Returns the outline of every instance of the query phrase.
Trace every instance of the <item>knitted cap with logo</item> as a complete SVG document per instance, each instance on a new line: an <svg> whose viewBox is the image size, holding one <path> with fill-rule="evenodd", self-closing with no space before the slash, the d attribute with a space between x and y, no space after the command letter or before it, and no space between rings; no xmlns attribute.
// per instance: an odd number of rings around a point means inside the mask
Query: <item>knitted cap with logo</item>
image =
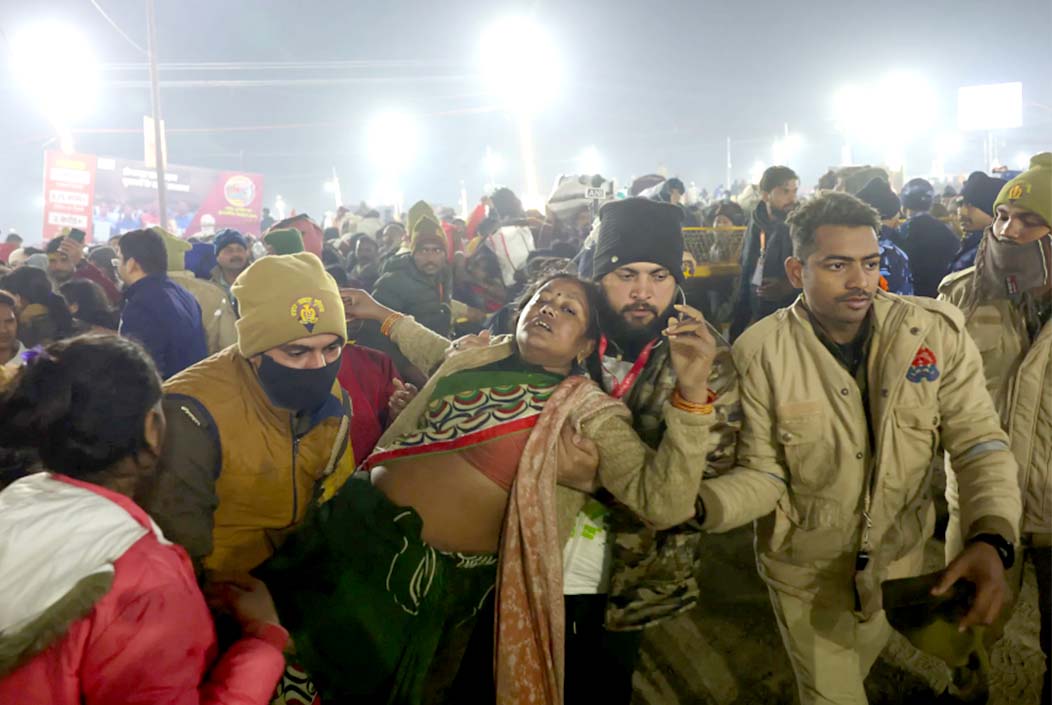
<svg viewBox="0 0 1052 705"><path fill-rule="evenodd" d="M303 253L267 256L254 263L235 280L231 293L238 302L241 317L236 322L239 352L248 358L298 339L323 334L333 334L342 340L346 340L346 325L343 303L336 283L326 271L320 259L311 253Z"/></svg>
<svg viewBox="0 0 1052 705"><path fill-rule="evenodd" d="M994 205L995 210L998 206L1010 204L1032 212L1042 217L1046 224L1052 226L1052 152L1043 152L1031 158L1029 169L1008 182L1001 190Z"/></svg>

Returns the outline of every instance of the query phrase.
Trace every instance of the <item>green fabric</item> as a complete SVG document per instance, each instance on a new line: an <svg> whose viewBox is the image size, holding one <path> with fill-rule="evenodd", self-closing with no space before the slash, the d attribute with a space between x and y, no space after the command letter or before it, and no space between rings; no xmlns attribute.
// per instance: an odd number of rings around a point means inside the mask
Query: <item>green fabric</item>
<svg viewBox="0 0 1052 705"><path fill-rule="evenodd" d="M185 253L191 249L192 245L188 242L179 238L163 229L158 226L152 226L150 229L160 235L164 242L167 258L167 271L171 272L185 270Z"/></svg>
<svg viewBox="0 0 1052 705"><path fill-rule="evenodd" d="M259 572L272 593L283 626L287 628L296 647L296 657L316 683L323 702L386 703L420 704L432 681L440 676L431 667L450 642L463 641L465 630L470 631L483 601L496 582L496 556L489 554L469 556L439 552L421 540L422 520L413 509L394 505L372 485L366 473L353 476L330 501L311 512L298 530Z"/></svg>
<svg viewBox="0 0 1052 705"><path fill-rule="evenodd" d="M447 244L438 218L431 207L425 201L418 201L409 210L407 221L411 252L415 251L421 244L425 243L441 246L444 250Z"/></svg>
<svg viewBox="0 0 1052 705"><path fill-rule="evenodd" d="M293 228L272 230L264 236L264 241L274 250L274 254L281 255L286 255L299 253L305 251L304 243L300 231Z"/></svg>
<svg viewBox="0 0 1052 705"><path fill-rule="evenodd" d="M1009 203L1033 212L1041 216L1046 224L1052 225L1052 152L1045 152L1034 156L1031 160L1029 169L1010 181L1003 187L994 204L994 208Z"/></svg>
<svg viewBox="0 0 1052 705"><path fill-rule="evenodd" d="M438 382L431 397L432 401L449 396L490 388L507 389L528 385L537 387L554 388L563 380L563 376L542 371L497 371L481 369L461 371L445 377Z"/></svg>

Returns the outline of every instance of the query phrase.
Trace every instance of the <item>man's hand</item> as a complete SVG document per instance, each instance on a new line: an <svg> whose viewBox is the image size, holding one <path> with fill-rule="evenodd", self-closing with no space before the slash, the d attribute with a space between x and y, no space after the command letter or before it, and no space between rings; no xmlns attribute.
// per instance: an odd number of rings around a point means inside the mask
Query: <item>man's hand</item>
<svg viewBox="0 0 1052 705"><path fill-rule="evenodd" d="M931 593L936 596L944 594L958 579L963 579L974 584L976 589L974 601L970 611L962 618L958 629L963 632L969 627L976 624L990 625L996 620L1005 603L1008 590L1003 564L997 551L994 547L982 542L976 542L967 546L963 552L947 566Z"/></svg>
<svg viewBox="0 0 1052 705"><path fill-rule="evenodd" d="M392 380L395 390L390 397L388 405L389 416L389 420L393 421L400 414L419 391L416 386L411 383L404 383L399 379L396 378Z"/></svg>
<svg viewBox="0 0 1052 705"><path fill-rule="evenodd" d="M484 330L477 335L473 334L466 335L459 338L452 342L446 354L447 358L451 354L468 349L489 347L490 343L490 331Z"/></svg>
<svg viewBox="0 0 1052 705"><path fill-rule="evenodd" d="M84 257L83 245L77 241L70 237L65 237L59 246L59 250L67 256L74 269L79 266Z"/></svg>
<svg viewBox="0 0 1052 705"><path fill-rule="evenodd" d="M762 283L757 289L757 296L765 302L774 303L781 301L792 295L797 291L787 279L777 278L765 278Z"/></svg>
<svg viewBox="0 0 1052 705"><path fill-rule="evenodd" d="M668 327L662 332L669 338L671 362L677 377L677 384L681 395L690 402L704 405L708 400L708 382L717 350L715 338L709 330L702 313L692 307L684 305L676 305L675 309L685 317L681 320L674 318L668 319Z"/></svg>
<svg viewBox="0 0 1052 705"><path fill-rule="evenodd" d="M559 441L559 451L558 484L590 494L595 492L600 487L598 479L599 455L597 447L593 441L577 434L571 424L564 424Z"/></svg>
<svg viewBox="0 0 1052 705"><path fill-rule="evenodd" d="M345 309L345 316L347 321L362 320L370 320L382 322L395 311L378 303L368 292L358 289L348 288L340 290L340 295L343 301Z"/></svg>

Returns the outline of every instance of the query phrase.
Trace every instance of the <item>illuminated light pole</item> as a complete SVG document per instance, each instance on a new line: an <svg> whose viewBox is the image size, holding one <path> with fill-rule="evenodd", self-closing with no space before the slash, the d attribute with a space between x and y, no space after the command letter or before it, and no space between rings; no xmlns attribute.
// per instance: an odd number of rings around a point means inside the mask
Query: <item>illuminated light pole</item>
<svg viewBox="0 0 1052 705"><path fill-rule="evenodd" d="M539 205L544 198L540 195L532 125L533 117L558 88L560 70L555 50L547 33L528 17L510 17L493 24L483 32L480 44L481 53L480 60L484 78L491 91L501 97L507 110L516 119L519 136L521 158L524 172L526 193L522 194L524 203L534 206Z"/></svg>

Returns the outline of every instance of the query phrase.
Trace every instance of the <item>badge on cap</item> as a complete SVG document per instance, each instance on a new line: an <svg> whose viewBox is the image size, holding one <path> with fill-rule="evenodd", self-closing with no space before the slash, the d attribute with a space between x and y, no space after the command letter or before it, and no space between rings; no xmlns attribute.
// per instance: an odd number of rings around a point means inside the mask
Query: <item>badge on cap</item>
<svg viewBox="0 0 1052 705"><path fill-rule="evenodd" d="M289 314L294 318L306 329L308 333L312 333L314 328L318 322L321 313L324 313L325 309L323 302L321 300L311 297L304 297L297 299L292 306Z"/></svg>
<svg viewBox="0 0 1052 705"><path fill-rule="evenodd" d="M1022 197L1024 193L1023 184L1016 183L1009 191L1006 197L1010 200L1016 200Z"/></svg>

